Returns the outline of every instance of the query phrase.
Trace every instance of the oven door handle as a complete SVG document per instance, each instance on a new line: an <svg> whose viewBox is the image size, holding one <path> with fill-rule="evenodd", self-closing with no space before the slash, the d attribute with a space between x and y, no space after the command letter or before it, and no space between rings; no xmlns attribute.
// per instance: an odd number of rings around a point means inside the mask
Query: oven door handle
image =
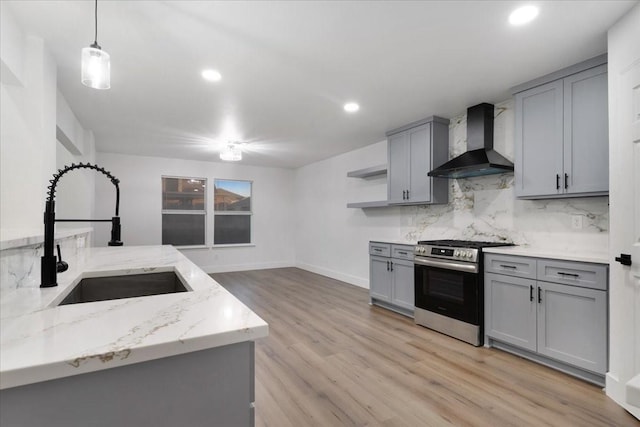
<svg viewBox="0 0 640 427"><path fill-rule="evenodd" d="M478 265L474 264L453 262L453 261L438 261L429 259L419 258L414 258L414 264L418 264L427 266L452 270L471 273L478 273L479 270Z"/></svg>

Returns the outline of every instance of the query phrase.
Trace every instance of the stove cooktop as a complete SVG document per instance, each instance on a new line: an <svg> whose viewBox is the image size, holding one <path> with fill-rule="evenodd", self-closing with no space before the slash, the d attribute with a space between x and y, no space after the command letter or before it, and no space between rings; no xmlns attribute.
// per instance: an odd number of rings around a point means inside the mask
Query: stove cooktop
<svg viewBox="0 0 640 427"><path fill-rule="evenodd" d="M513 243L501 242L490 242L476 241L454 240L426 240L424 241L417 241L418 245L426 245L448 247L469 248L476 249L480 249L486 247L513 246Z"/></svg>

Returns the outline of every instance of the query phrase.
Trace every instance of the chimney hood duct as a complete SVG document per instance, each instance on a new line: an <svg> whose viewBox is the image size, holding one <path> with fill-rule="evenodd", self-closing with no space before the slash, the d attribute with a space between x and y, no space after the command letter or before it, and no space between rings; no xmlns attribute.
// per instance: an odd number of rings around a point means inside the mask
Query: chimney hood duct
<svg viewBox="0 0 640 427"><path fill-rule="evenodd" d="M494 104L482 103L467 109L467 151L429 172L427 176L455 179L510 172L514 170L514 164L493 149L494 125Z"/></svg>

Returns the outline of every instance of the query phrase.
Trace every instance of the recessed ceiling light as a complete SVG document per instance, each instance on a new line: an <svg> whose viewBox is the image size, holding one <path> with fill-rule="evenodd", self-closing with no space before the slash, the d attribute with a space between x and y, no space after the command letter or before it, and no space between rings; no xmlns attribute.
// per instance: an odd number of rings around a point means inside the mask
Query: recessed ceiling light
<svg viewBox="0 0 640 427"><path fill-rule="evenodd" d="M525 24L531 21L537 17L538 13L538 7L531 5L527 5L519 8L515 10L510 14L509 19L510 24L517 26Z"/></svg>
<svg viewBox="0 0 640 427"><path fill-rule="evenodd" d="M207 70L203 70L201 74L204 79L213 82L220 81L222 77L220 73L216 70L210 69L205 69Z"/></svg>
<svg viewBox="0 0 640 427"><path fill-rule="evenodd" d="M353 102L349 102L344 105L344 110L351 113L356 112L360 109L360 107L357 103Z"/></svg>

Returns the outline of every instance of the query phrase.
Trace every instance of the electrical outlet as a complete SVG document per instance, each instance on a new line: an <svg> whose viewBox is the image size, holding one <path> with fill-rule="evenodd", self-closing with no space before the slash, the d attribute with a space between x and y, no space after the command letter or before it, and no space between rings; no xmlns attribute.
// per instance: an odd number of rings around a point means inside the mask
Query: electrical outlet
<svg viewBox="0 0 640 427"><path fill-rule="evenodd" d="M582 229L583 227L583 216L581 215L572 215L571 219L572 229Z"/></svg>

